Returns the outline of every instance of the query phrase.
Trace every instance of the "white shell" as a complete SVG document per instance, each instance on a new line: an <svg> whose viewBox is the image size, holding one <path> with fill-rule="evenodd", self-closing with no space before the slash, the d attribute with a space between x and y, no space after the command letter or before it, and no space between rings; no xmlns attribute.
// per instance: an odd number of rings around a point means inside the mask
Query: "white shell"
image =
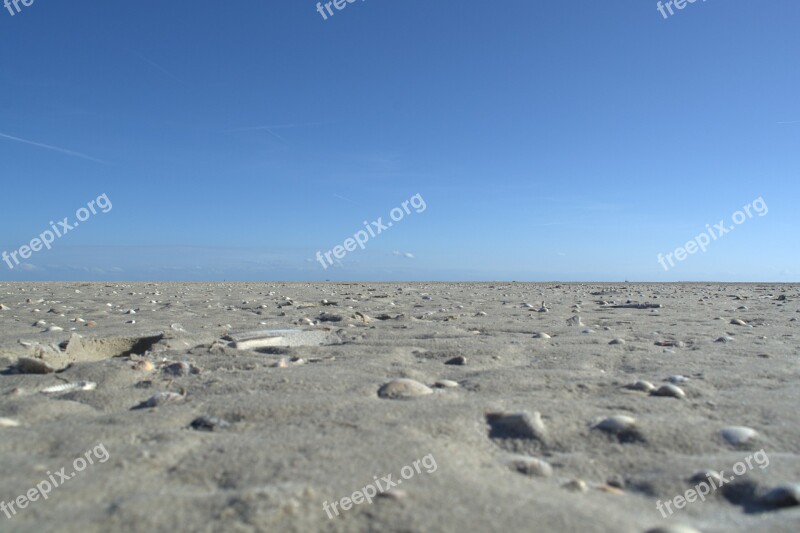
<svg viewBox="0 0 800 533"><path fill-rule="evenodd" d="M96 382L83 381L78 382L61 384L49 387L41 390L42 393L61 393L78 390L82 391L95 390L97 386Z"/></svg>

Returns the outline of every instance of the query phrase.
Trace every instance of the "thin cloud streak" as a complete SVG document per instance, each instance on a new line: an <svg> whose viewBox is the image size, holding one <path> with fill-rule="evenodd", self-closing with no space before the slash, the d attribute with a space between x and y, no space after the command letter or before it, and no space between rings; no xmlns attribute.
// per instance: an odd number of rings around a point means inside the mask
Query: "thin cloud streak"
<svg viewBox="0 0 800 533"><path fill-rule="evenodd" d="M3 138L22 143L46 149L54 151L68 155L85 159L102 164L106 164L106 162L102 160L81 153L66 149L41 143L20 138L5 134L0 132L0 138Z"/></svg>

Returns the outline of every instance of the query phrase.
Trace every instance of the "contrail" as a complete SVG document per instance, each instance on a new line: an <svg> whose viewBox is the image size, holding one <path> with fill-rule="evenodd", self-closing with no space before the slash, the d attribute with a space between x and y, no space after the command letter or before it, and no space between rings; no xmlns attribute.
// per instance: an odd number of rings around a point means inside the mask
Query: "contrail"
<svg viewBox="0 0 800 533"><path fill-rule="evenodd" d="M138 52L134 52L141 59L160 71L173 79L181 83L185 83L185 82L157 63L144 56L144 55Z"/></svg>
<svg viewBox="0 0 800 533"><path fill-rule="evenodd" d="M85 159L102 164L106 164L106 162L102 160L77 152L53 146L24 139L1 133L0 132L0 137L38 147L62 153L68 155Z"/></svg>

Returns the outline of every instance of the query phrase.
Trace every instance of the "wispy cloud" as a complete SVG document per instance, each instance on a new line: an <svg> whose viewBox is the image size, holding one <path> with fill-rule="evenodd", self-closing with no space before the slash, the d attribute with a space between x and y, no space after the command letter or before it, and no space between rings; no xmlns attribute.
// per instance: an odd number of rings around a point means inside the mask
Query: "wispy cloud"
<svg viewBox="0 0 800 533"><path fill-rule="evenodd" d="M46 144L20 138L2 133L0 133L0 138L3 138L14 141L34 146L54 151L75 157L86 159L98 163L104 164L107 162L81 153L66 149Z"/></svg>

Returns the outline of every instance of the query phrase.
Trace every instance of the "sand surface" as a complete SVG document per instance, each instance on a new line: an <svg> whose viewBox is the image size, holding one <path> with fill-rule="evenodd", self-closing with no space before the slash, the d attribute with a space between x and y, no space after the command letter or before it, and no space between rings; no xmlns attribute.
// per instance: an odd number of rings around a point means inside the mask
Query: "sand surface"
<svg viewBox="0 0 800 533"><path fill-rule="evenodd" d="M362 284L0 283L0 502L12 502L62 467L73 472L76 460L101 445L108 453L42 498L0 518L0 531L408 531L519 531L642 532L657 526L683 524L703 532L758 531L794 532L800 529L800 507L770 505L769 490L800 483L800 341L800 287L774 284ZM732 467L762 449L770 466L757 466L665 519L655 505L684 494L694 473L711 468L731 478ZM322 504L337 502L390 473L401 486L329 518ZM672 375L686 398L658 396L625 387L641 379L661 388ZM415 380L420 385L391 385L389 397L408 390L421 394L408 399L382 398L377 391L398 377ZM752 428L756 435L736 445L720 434L731 425ZM636 421L610 433L600 421L618 414ZM220 420L212 429L190 426L202 415ZM79 383L76 389L41 391L66 383ZM661 304L657 307L624 307L633 303Z"/></svg>

